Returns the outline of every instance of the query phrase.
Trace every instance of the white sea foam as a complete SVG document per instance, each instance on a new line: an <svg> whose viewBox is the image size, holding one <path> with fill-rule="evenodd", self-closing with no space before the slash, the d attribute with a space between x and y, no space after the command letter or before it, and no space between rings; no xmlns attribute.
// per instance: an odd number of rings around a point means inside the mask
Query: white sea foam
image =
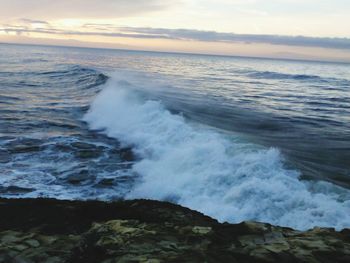
<svg viewBox="0 0 350 263"><path fill-rule="evenodd" d="M119 139L123 144L132 145L141 158L132 169L140 175L140 182L132 189L126 198L145 198L172 201L202 212L222 221L237 222L244 220L254 220L301 229L306 229L315 226L325 226L339 229L350 226L350 210L349 191L342 189L342 201L336 187L328 183L319 183L321 191L310 190L309 184L298 179L299 173L294 170L289 170L284 167L283 158L277 149L264 149L244 142L235 135L228 135L212 129L189 123L184 117L170 113L159 101L147 100L138 97L136 93L116 78L110 80L102 91L94 100L89 111L84 117L92 129L104 129L107 135ZM312 183L314 190L318 184Z"/></svg>

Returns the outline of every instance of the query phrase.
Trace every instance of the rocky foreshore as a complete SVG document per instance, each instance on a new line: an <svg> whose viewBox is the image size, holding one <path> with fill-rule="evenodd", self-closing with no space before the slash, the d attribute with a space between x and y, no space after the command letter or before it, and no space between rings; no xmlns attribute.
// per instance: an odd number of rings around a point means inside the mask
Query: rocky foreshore
<svg viewBox="0 0 350 263"><path fill-rule="evenodd" d="M144 200L122 201L109 203L96 201L63 201L52 199L0 199L0 262L12 263L43 262L57 263L62 262L102 262L106 263L119 262L146 262L150 263L163 262L330 262L350 262L350 230L346 229L338 232L333 229L317 228L303 232L256 222L245 222L238 224L219 223L215 220L202 214L180 206L164 202Z"/></svg>

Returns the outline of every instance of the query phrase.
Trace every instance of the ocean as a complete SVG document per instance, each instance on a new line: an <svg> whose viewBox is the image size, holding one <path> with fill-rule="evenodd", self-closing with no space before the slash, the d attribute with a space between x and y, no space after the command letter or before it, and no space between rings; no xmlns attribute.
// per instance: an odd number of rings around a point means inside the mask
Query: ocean
<svg viewBox="0 0 350 263"><path fill-rule="evenodd" d="M0 196L9 198L48 197L63 199L86 199L112 200L142 198L170 201L204 213L219 220L235 223L245 220L254 220L303 230L316 226L341 228L350 227L350 64L165 53L65 47L58 47L0 44Z"/></svg>

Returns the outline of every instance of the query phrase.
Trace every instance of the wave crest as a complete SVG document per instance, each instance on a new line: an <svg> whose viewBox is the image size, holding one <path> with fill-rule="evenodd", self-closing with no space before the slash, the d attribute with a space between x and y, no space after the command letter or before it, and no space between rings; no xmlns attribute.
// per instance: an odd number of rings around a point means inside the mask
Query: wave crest
<svg viewBox="0 0 350 263"><path fill-rule="evenodd" d="M131 198L146 198L172 201L199 211L223 221L238 222L245 220L254 220L268 222L273 224L303 229L319 226L342 228L350 226L350 201L341 201L339 191L349 197L349 192L327 183L310 183L299 180L299 172L285 168L282 155L276 148L265 149L246 142L234 134L225 134L212 128L188 122L183 116L170 113L159 101L141 98L130 87L131 80L126 86L123 78L113 77L106 85L93 102L89 111L84 118L90 125L92 129L103 129L107 135L116 138L125 144L133 146L140 159L133 167L134 172L140 175L140 180L126 197ZM310 184L315 189L324 189L320 191L310 190Z"/></svg>

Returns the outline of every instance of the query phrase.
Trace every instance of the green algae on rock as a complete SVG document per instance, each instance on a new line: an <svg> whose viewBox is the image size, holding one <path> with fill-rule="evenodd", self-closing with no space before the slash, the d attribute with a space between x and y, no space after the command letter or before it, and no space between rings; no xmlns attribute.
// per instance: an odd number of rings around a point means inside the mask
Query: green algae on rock
<svg viewBox="0 0 350 263"><path fill-rule="evenodd" d="M350 262L350 230L346 229L339 232L328 228L316 228L304 232L257 222L245 222L238 224L219 223L215 220L195 211L170 203L146 200L121 201L108 203L96 201L63 201L51 199L0 199L0 262L82 262L86 263L93 262L146 262L150 263L165 262Z"/></svg>

